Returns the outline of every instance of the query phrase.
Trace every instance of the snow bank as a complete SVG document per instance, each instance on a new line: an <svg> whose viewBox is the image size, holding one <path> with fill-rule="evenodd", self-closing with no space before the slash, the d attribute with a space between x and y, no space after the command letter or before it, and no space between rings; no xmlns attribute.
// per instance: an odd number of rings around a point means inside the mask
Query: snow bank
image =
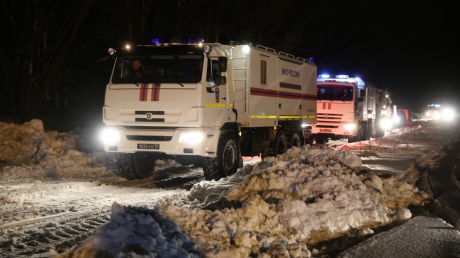
<svg viewBox="0 0 460 258"><path fill-rule="evenodd" d="M101 152L89 154L77 150L77 144L78 136L72 133L59 133L56 131L45 132L42 121L35 119L20 125L16 124L0 123L0 180L30 179L82 177L99 178L109 176L113 176L102 164L109 164L114 162L114 158L107 154Z"/></svg>
<svg viewBox="0 0 460 258"><path fill-rule="evenodd" d="M158 205L155 211L161 213L177 231L186 234L198 247L188 255L195 254L195 250L207 257L274 257L278 255L286 257L309 257L316 251L308 248L313 244L354 232L358 235L373 234L370 228L387 224L397 219L407 219L411 215L405 210L391 210L380 202L397 201L397 197L406 196L405 205L418 202L423 197L413 186L395 179L382 178L372 173L363 173L358 176L355 171L362 171L361 160L357 155L345 150L338 151L328 148L292 148L286 154L268 158L252 166L246 166L233 176L216 181L202 181L191 189L188 197L192 201L189 208L178 207L170 203ZM108 223L90 241L93 249L108 249L98 244L100 236L109 236L113 230ZM142 241L150 241L148 253L136 253L148 255L158 252L155 239L150 232L147 237L142 235ZM118 256L126 254L121 248L124 244L117 244ZM73 251L73 255L88 247L82 246ZM391 189L396 184L400 184L396 191ZM157 236L162 233L155 230ZM175 242L175 239L166 239L170 241Z"/></svg>
<svg viewBox="0 0 460 258"><path fill-rule="evenodd" d="M121 253L125 257L160 257L197 258L201 256L196 244L173 222L167 219L157 211L139 207L129 207L123 208L115 202L112 206L112 212L110 222L96 230L93 237L83 243L78 250L73 253L71 257L122 257L116 255ZM51 252L51 257L69 257L69 254L58 254Z"/></svg>

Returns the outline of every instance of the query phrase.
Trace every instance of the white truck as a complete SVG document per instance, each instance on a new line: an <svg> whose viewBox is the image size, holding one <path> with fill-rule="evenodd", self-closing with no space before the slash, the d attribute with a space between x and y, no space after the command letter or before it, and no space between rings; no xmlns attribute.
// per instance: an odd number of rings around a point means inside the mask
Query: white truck
<svg viewBox="0 0 460 258"><path fill-rule="evenodd" d="M359 78L351 78L347 75L338 75L334 76L322 74L317 77L317 123L312 129L313 138L315 138L317 143L322 143L327 142L329 138L336 140L339 139L346 139L350 142L369 139L372 135L376 117L376 86L366 82Z"/></svg>
<svg viewBox="0 0 460 258"><path fill-rule="evenodd" d="M114 49L109 49L111 63L110 67L111 75L106 90L103 112L103 121L106 126L102 133L105 151L117 153L118 172L128 180L145 178L151 175L157 159L176 159L182 164L202 166L206 180L216 179L233 174L242 163L242 156L275 155L283 153L292 146L302 146L311 135L311 126L316 123L316 65L308 60L284 53L267 47L247 45L194 42L162 42L152 39L152 44L126 48L118 52ZM128 77L134 61L142 64L145 75L138 77Z"/></svg>

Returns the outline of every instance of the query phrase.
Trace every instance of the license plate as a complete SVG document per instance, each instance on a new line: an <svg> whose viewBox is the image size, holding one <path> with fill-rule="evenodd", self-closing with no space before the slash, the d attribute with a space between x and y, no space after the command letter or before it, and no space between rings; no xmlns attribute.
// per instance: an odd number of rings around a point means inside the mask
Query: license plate
<svg viewBox="0 0 460 258"><path fill-rule="evenodd" d="M330 129L321 129L318 131L323 132L332 132L332 130Z"/></svg>
<svg viewBox="0 0 460 258"><path fill-rule="evenodd" d="M137 149L159 149L159 144L137 144Z"/></svg>

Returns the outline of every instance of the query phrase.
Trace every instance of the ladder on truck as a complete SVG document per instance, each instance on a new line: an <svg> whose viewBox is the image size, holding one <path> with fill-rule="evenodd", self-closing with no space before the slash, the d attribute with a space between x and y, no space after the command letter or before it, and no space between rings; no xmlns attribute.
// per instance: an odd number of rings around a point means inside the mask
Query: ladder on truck
<svg viewBox="0 0 460 258"><path fill-rule="evenodd" d="M248 56L240 56L241 51L232 51L233 71L235 97L234 107L239 115L243 115L248 113L248 97L247 95L249 91L247 87L248 87Z"/></svg>

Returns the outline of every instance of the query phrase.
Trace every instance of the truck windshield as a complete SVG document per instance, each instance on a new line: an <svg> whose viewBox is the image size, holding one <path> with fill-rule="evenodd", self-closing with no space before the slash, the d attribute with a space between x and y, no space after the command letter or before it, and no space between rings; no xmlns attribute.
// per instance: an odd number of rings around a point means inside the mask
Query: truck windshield
<svg viewBox="0 0 460 258"><path fill-rule="evenodd" d="M145 55L125 56L117 57L114 71L111 82L115 84L128 83L197 83L202 80L203 68L202 70L204 56L195 54L189 55L166 54L162 55Z"/></svg>
<svg viewBox="0 0 460 258"><path fill-rule="evenodd" d="M325 85L318 85L317 88L317 96L318 100L335 100L352 101L353 99L354 92L354 88L351 86Z"/></svg>

